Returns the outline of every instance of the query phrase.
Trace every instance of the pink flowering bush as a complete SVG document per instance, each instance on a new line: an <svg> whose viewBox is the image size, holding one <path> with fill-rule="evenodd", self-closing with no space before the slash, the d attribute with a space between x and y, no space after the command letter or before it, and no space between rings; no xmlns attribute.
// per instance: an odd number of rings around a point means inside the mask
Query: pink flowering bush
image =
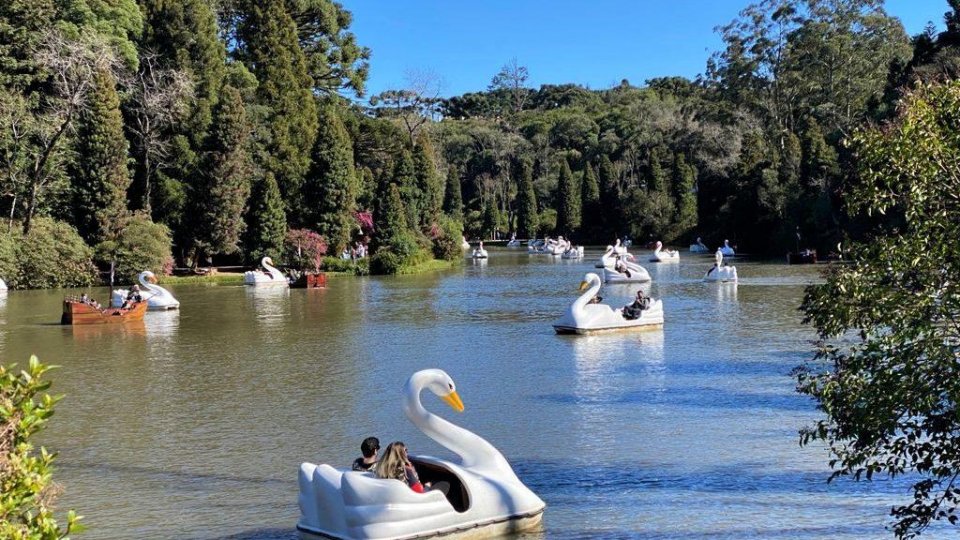
<svg viewBox="0 0 960 540"><path fill-rule="evenodd" d="M289 265L297 268L302 271L308 270L319 273L323 258L328 246L325 239L317 233L308 229L292 229L287 232L284 244L287 261Z"/></svg>

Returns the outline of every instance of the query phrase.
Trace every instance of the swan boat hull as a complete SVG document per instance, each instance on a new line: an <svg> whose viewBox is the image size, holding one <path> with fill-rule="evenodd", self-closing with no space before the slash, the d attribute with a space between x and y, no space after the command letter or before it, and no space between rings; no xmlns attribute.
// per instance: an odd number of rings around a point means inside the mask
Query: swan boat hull
<svg viewBox="0 0 960 540"><path fill-rule="evenodd" d="M175 299L147 293L143 295L147 304L147 311L162 311L178 309L181 303ZM111 306L118 309L123 303L130 292L126 289L118 289L113 291L111 298Z"/></svg>
<svg viewBox="0 0 960 540"><path fill-rule="evenodd" d="M648 272L642 267L634 265L636 267L628 267L629 273L622 273L607 267L603 268L604 281L607 283L639 283L653 281Z"/></svg>
<svg viewBox="0 0 960 540"><path fill-rule="evenodd" d="M715 270L704 276L704 281L709 282L738 282L738 277L736 267L730 266L726 266Z"/></svg>
<svg viewBox="0 0 960 540"><path fill-rule="evenodd" d="M622 314L622 309L613 309L605 305L586 306L587 310L582 313L576 312L574 307L552 325L557 334L568 334L587 335L627 331L635 331L656 330L662 328L664 322L662 301L654 300L648 309L644 310L639 318L631 320L625 319Z"/></svg>

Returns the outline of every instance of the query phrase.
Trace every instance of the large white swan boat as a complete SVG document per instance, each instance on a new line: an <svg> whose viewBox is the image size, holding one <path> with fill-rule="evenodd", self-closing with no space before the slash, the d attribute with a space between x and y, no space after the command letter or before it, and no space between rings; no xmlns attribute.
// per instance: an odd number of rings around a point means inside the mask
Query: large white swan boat
<svg viewBox="0 0 960 540"><path fill-rule="evenodd" d="M663 323L663 313L662 300L651 300L650 307L641 312L641 316L635 319L626 319L623 314L623 308L615 309L608 305L600 303L590 303L602 287L600 277L594 273L587 273L580 285L580 290L585 292L573 302L565 314L552 324L557 334L587 334L626 330L651 329L661 327Z"/></svg>
<svg viewBox="0 0 960 540"><path fill-rule="evenodd" d="M471 246L464 235L462 238L461 248L464 250L468 250L472 247Z"/></svg>
<svg viewBox="0 0 960 540"><path fill-rule="evenodd" d="M723 266L723 257L722 248L718 248L715 254L715 266L708 270L708 271L704 277L704 281L721 282L737 282L738 280L737 271L735 266Z"/></svg>
<svg viewBox="0 0 960 540"><path fill-rule="evenodd" d="M138 280L143 289L141 296L147 303L147 309L151 311L157 311L179 309L180 303L168 290L160 286L156 285L157 280L155 274L150 271L142 271L138 276ZM121 307L126 299L129 293L128 289L117 289L112 291L111 300L112 307L117 308Z"/></svg>
<svg viewBox="0 0 960 540"><path fill-rule="evenodd" d="M488 252L484 249L482 240L480 241L478 247L473 250L472 254L472 258L477 259L484 259L488 258Z"/></svg>
<svg viewBox="0 0 960 540"><path fill-rule="evenodd" d="M451 535L462 533L471 537L485 537L520 531L536 526L541 521L545 503L519 480L504 456L485 439L426 410L420 400L421 390L428 389L457 411L463 412L463 406L451 378L441 369L429 369L415 372L406 383L404 409L409 420L425 434L458 456L450 459L421 456L410 456L422 482L447 482L450 487L446 495L439 491L415 492L402 481L376 478L372 473L341 470L326 464L302 463L299 472L299 505L301 514L297 527L302 539L409 539Z"/></svg>
<svg viewBox="0 0 960 540"><path fill-rule="evenodd" d="M620 260L615 262L613 266L603 268L604 281L608 283L641 283L653 280L647 270L635 262L631 262L620 256Z"/></svg>
<svg viewBox="0 0 960 540"><path fill-rule="evenodd" d="M679 262L679 251L673 250L663 250L663 246L661 241L657 241L654 252L652 254L649 260L651 262Z"/></svg>
<svg viewBox="0 0 960 540"><path fill-rule="evenodd" d="M289 281L285 275L273 266L273 260L269 257L262 257L261 264L265 271L248 271L244 273L244 280L245 284L253 286L285 286L289 287Z"/></svg>

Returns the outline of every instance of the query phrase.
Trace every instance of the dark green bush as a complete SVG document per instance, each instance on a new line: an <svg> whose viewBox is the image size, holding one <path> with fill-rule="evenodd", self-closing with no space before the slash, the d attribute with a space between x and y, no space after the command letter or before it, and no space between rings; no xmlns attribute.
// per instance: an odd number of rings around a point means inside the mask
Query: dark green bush
<svg viewBox="0 0 960 540"><path fill-rule="evenodd" d="M93 251L83 240L75 229L67 223L41 217L33 221L31 231L18 242L16 253L18 268L16 275L12 282L13 288L51 288L84 287L94 284L97 280L97 271L92 262Z"/></svg>
<svg viewBox="0 0 960 540"><path fill-rule="evenodd" d="M163 224L154 223L146 214L135 214L127 223L116 240L100 242L96 249L98 263L106 265L115 260L115 277L120 282L133 281L140 272L148 269L158 275L166 275L172 273L173 261L171 250L171 241L170 230Z"/></svg>
<svg viewBox="0 0 960 540"><path fill-rule="evenodd" d="M463 260L462 239L462 226L460 222L446 217L442 217L433 232L433 240L432 251L435 258L445 260Z"/></svg>
<svg viewBox="0 0 960 540"><path fill-rule="evenodd" d="M370 273L380 275L390 275L395 274L399 271L404 260L402 257L387 248L382 248L370 258Z"/></svg>
<svg viewBox="0 0 960 540"><path fill-rule="evenodd" d="M325 257L322 262L321 267L321 271L333 272L351 273L357 275L368 275L370 272L370 260L367 258L352 260L347 260L336 257Z"/></svg>
<svg viewBox="0 0 960 540"><path fill-rule="evenodd" d="M13 233L0 234L0 277L11 286L17 274L17 246L21 235Z"/></svg>

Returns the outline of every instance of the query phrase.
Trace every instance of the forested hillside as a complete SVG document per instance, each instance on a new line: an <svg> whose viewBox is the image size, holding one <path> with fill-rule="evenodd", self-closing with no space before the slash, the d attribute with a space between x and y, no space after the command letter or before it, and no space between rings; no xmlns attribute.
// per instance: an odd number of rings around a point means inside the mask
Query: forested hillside
<svg viewBox="0 0 960 540"><path fill-rule="evenodd" d="M6 0L0 6L0 207L7 222L0 237L0 275L15 287L77 286L96 280L96 269L115 263L121 275L222 263L252 263L265 254L294 265L297 240L312 230L323 237L332 255L368 238L373 250L372 269L385 272L432 257L458 259L461 236L484 238L516 231L520 237L562 234L580 243L607 242L616 235L686 244L699 235L713 246L727 237L744 251L779 255L795 246L798 232L805 246L829 249L863 229L846 216L842 196L854 166L842 140L856 126L890 117L903 90L916 82L954 76L960 68L960 2L949 0L945 31L910 37L878 0L767 0L747 7L736 20L719 29L725 46L705 60L704 74L696 80L670 77L595 90L567 84L530 87L528 66L509 60L483 91L441 99L426 78L368 97L364 83L376 56L351 34L351 13L331 0Z"/></svg>

